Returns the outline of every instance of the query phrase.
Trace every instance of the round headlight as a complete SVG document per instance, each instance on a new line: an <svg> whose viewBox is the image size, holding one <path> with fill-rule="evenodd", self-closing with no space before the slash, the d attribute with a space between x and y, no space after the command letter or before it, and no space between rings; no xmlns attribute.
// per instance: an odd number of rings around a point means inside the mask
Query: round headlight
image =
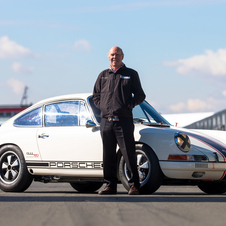
<svg viewBox="0 0 226 226"><path fill-rule="evenodd" d="M190 140L188 136L186 134L177 132L176 134L175 132L175 142L177 146L180 150L184 152L188 152L190 149L191 143L190 145Z"/></svg>

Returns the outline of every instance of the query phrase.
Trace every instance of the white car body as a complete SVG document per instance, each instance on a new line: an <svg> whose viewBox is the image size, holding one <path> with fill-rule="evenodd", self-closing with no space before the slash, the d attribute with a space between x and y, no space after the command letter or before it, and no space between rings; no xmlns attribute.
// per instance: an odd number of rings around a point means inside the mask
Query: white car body
<svg viewBox="0 0 226 226"><path fill-rule="evenodd" d="M40 181L46 182L51 181L68 182L79 191L83 191L80 187L80 182L86 183L103 183L103 175L102 142L99 129L99 123L90 104L90 100L91 94L76 94L56 97L44 100L39 102L10 119L0 127L0 188L5 191L22 191L30 186L19 186L23 181L21 170L23 167L23 161L29 175L24 171L27 177ZM155 122L150 116L150 121L145 121L146 119L135 120L135 129L134 133L136 144L140 146L141 151L138 155L138 159L146 156L148 161L140 163L139 172L141 180L141 186L148 187L147 182L150 184L153 176L151 170L158 170L159 175L162 179L155 178L157 185L149 191L146 187L145 193L152 193L162 184L196 184L204 191L208 193L221 193L226 191L225 179L226 165L226 133L222 131L195 131L174 127L166 121L162 122ZM190 144L188 150L181 150L174 138L178 134L185 134L185 137L190 139ZM23 123L27 123L23 118L30 120L26 113L37 112L38 117L41 117L41 125L39 119L35 119L40 125L20 125L20 119ZM76 125L56 125L58 114L64 118L76 116ZM153 164L150 160L149 154L142 157L143 150L141 146L146 146L151 153L151 156L155 155L155 162L158 161L159 167L151 168ZM121 166L119 178L127 190L126 178L129 176L126 173L126 167ZM57 110L59 102L63 107L65 103L71 112L78 112L70 114L66 111ZM214 188L210 191L205 188L209 186L205 181L211 182ZM220 184L222 188L219 192L216 187ZM119 146L117 150L119 158L121 158ZM85 191L92 191L96 190L91 188ZM14 147L18 149L10 151ZM21 152L23 157L19 157ZM125 167L124 175L122 172ZM87 120L89 125L86 126Z"/></svg>

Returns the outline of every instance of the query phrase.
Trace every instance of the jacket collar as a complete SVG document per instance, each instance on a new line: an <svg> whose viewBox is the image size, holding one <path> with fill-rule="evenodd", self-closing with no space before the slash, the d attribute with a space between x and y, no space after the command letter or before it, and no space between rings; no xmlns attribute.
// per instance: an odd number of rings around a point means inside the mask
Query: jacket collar
<svg viewBox="0 0 226 226"><path fill-rule="evenodd" d="M120 66L116 72L113 68L112 69L110 64L109 66L109 72L114 73L115 73L122 69L126 67L124 63L122 63L121 68Z"/></svg>

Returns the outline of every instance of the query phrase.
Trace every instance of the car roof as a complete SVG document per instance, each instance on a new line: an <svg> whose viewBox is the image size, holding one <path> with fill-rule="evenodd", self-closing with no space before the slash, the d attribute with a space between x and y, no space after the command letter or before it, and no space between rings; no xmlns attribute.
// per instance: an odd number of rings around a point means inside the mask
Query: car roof
<svg viewBox="0 0 226 226"><path fill-rule="evenodd" d="M77 94L71 94L58 96L45 99L40 101L33 105L33 106L47 103L61 100L79 99L87 99L88 97L92 95L92 93L81 93Z"/></svg>
<svg viewBox="0 0 226 226"><path fill-rule="evenodd" d="M79 93L77 94L72 94L57 96L45 99L40 101L36 103L24 110L20 112L2 124L1 126L8 124L10 124L10 122L13 122L15 118L19 117L25 113L30 111L31 110L41 106L41 105L46 104L57 101L71 100L78 99L86 99L91 96L92 96L92 93Z"/></svg>

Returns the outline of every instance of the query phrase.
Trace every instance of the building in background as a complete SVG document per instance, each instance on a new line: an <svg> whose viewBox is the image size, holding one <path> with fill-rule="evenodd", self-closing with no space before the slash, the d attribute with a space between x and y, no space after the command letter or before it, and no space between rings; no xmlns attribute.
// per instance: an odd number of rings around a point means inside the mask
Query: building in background
<svg viewBox="0 0 226 226"><path fill-rule="evenodd" d="M226 130L226 109L225 109L201 120L194 122L189 125L185 126L185 128L194 129L198 129L215 130Z"/></svg>
<svg viewBox="0 0 226 226"><path fill-rule="evenodd" d="M214 115L214 112L205 112L201 113L189 113L171 114L162 114L162 115L168 122L177 127L186 127L194 123L195 122L197 122L213 115Z"/></svg>
<svg viewBox="0 0 226 226"><path fill-rule="evenodd" d="M32 105L32 102L31 104L27 104L28 96L27 94L28 88L26 85L24 88L24 90L20 105L0 105L0 125L4 122L18 113L22 111L28 107Z"/></svg>
<svg viewBox="0 0 226 226"><path fill-rule="evenodd" d="M31 105L23 105L25 106L17 105L11 105L9 106L0 106L0 125L4 122L18 113L24 110L25 109Z"/></svg>
<svg viewBox="0 0 226 226"><path fill-rule="evenodd" d="M191 129L197 129L216 130L226 130L226 109L216 113L212 112L202 113L192 113L172 114L163 114L162 116L173 125L179 127L181 127Z"/></svg>

